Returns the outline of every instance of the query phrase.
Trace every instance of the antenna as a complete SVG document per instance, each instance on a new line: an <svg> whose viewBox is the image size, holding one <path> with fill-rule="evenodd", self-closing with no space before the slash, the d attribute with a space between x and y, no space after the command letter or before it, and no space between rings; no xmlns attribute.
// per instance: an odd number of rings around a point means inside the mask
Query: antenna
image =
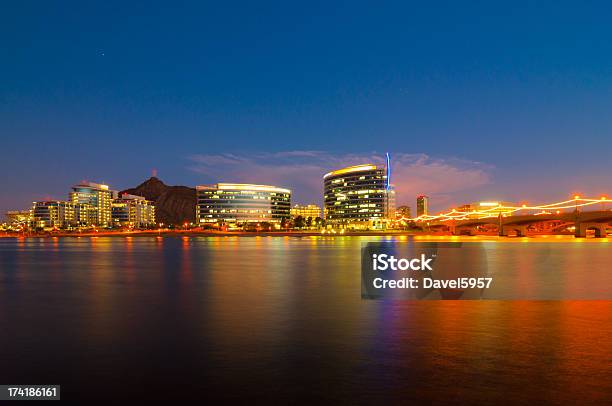
<svg viewBox="0 0 612 406"><path fill-rule="evenodd" d="M391 168L390 159L390 155L387 151L386 156L386 165L387 173L386 190L388 191L390 190L391 180Z"/></svg>
<svg viewBox="0 0 612 406"><path fill-rule="evenodd" d="M156 168L153 168L152 171L152 177L157 177L158 172Z"/></svg>

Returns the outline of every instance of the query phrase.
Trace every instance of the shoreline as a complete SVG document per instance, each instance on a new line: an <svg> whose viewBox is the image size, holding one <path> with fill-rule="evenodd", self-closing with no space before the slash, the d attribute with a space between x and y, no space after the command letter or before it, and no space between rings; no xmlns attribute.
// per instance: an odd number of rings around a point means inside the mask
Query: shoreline
<svg viewBox="0 0 612 406"><path fill-rule="evenodd" d="M17 233L10 233L0 234L0 239L5 238L69 238L92 237L170 237L175 236L182 237L186 236L217 237L329 237L352 237L375 236L391 237L400 236L443 238L501 238L496 233L458 236L447 233L432 233L413 231L353 231L345 233L322 233L318 231L277 231L267 232L192 230L141 230L137 231L124 231L80 232L34 233L23 234ZM573 236L573 234L534 234L524 237L502 237L506 239L516 239L542 237L560 238ZM603 240L598 238L595 240Z"/></svg>
<svg viewBox="0 0 612 406"><path fill-rule="evenodd" d="M157 236L236 236L243 237L266 236L278 237L295 236L328 236L332 237L351 236L382 236L413 235L430 235L441 236L444 234L432 234L404 231L391 232L387 231L358 231L343 233L322 233L319 231L271 231L259 232L243 231L179 230L140 230L138 231L114 231L82 232L30 233L25 234L13 233L0 234L0 238L43 238L66 237L128 237Z"/></svg>

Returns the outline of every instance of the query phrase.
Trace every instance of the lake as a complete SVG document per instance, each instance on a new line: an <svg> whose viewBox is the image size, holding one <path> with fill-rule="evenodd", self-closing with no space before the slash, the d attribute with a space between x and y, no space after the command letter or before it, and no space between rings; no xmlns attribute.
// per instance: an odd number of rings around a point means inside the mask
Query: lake
<svg viewBox="0 0 612 406"><path fill-rule="evenodd" d="M612 398L612 301L531 301L525 300L417 301L361 300L360 249L364 241L378 241L387 237L190 237L0 238L0 384L61 384L63 399L209 399L347 401L475 402L484 399L492 403L516 402L601 403ZM526 298L539 297L542 281L548 281L569 297L582 297L588 284L595 284L600 294L609 294L611 285L612 242L562 239L483 240L466 237L459 241L479 241L488 248L490 272L504 282L512 294Z"/></svg>

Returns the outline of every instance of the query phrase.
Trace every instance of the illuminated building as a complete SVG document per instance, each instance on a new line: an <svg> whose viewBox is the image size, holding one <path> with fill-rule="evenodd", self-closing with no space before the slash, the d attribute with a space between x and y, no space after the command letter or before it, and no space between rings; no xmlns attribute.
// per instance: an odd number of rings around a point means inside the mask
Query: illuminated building
<svg viewBox="0 0 612 406"><path fill-rule="evenodd" d="M273 186L252 184L219 183L214 185L197 186L196 221L201 224L210 223L224 223L240 225L247 223L269 222L280 223L284 219L290 219L291 195L291 190Z"/></svg>
<svg viewBox="0 0 612 406"><path fill-rule="evenodd" d="M425 195L419 195L416 200L417 212L416 211L417 217L423 216L421 215L428 215L429 211L429 197Z"/></svg>
<svg viewBox="0 0 612 406"><path fill-rule="evenodd" d="M324 203L326 220L329 225L345 228L384 228L390 213L395 213L390 210L394 193L388 182L388 172L387 168L369 164L364 164L340 169L325 174L323 178L324 184Z"/></svg>
<svg viewBox="0 0 612 406"><path fill-rule="evenodd" d="M110 227L112 223L112 207L113 193L107 185L100 184L89 182L83 182L83 183L73 186L70 195L70 200L77 209L78 213L77 217L80 225L91 226Z"/></svg>
<svg viewBox="0 0 612 406"><path fill-rule="evenodd" d="M34 201L30 214L31 227L39 229L58 228L68 228L74 225L74 207L71 202L61 201L39 201L35 203Z"/></svg>
<svg viewBox="0 0 612 406"><path fill-rule="evenodd" d="M304 218L308 218L309 217L313 219L317 218L321 218L321 209L319 206L312 204L303 206L301 205L296 205L291 208L290 213L293 218L300 216Z"/></svg>
<svg viewBox="0 0 612 406"><path fill-rule="evenodd" d="M386 156L386 202L385 217L388 219L395 220L396 198L395 189L391 182L391 166L390 155L387 151Z"/></svg>
<svg viewBox="0 0 612 406"><path fill-rule="evenodd" d="M75 224L78 226L90 226L95 224L95 220L97 216L96 213L95 208L89 204L85 203L80 203L74 204L73 202Z"/></svg>
<svg viewBox="0 0 612 406"><path fill-rule="evenodd" d="M499 216L499 214L510 214L515 210L511 207L517 206L513 203L509 202L487 201L480 201L460 206L455 209L455 212L466 213L468 217L474 218Z"/></svg>
<svg viewBox="0 0 612 406"><path fill-rule="evenodd" d="M458 212L463 212L468 213L474 210L474 207L470 204L466 204L459 206L454 210Z"/></svg>
<svg viewBox="0 0 612 406"><path fill-rule="evenodd" d="M29 224L31 212L28 210L23 210L19 211L15 210L16 211L6 211L5 215L8 222L11 226L20 226Z"/></svg>
<svg viewBox="0 0 612 406"><path fill-rule="evenodd" d="M387 192L387 198L386 203L387 205L385 213L386 213L386 217L393 220L395 219L396 207L396 194L395 189L393 185L388 185L386 192Z"/></svg>
<svg viewBox="0 0 612 406"><path fill-rule="evenodd" d="M123 194L118 198L113 200L112 207L112 218L114 226L123 227L129 227L144 228L155 224L155 209L153 203L140 196L127 194Z"/></svg>
<svg viewBox="0 0 612 406"><path fill-rule="evenodd" d="M400 206L396 208L395 214L396 218L402 218L409 219L412 217L411 214L411 208L408 206Z"/></svg>

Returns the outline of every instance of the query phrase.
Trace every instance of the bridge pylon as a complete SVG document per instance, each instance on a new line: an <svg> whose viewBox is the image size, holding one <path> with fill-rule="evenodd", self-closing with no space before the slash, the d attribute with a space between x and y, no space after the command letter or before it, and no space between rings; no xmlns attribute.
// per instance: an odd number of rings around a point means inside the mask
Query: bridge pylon
<svg viewBox="0 0 612 406"><path fill-rule="evenodd" d="M595 238L603 238L607 237L607 223L578 222L575 222L575 238L586 238L588 229L593 229L595 233Z"/></svg>
<svg viewBox="0 0 612 406"><path fill-rule="evenodd" d="M512 232L516 233L517 238L518 237L523 237L527 236L527 226L525 225L502 225L499 230L500 230L499 236L509 236Z"/></svg>

